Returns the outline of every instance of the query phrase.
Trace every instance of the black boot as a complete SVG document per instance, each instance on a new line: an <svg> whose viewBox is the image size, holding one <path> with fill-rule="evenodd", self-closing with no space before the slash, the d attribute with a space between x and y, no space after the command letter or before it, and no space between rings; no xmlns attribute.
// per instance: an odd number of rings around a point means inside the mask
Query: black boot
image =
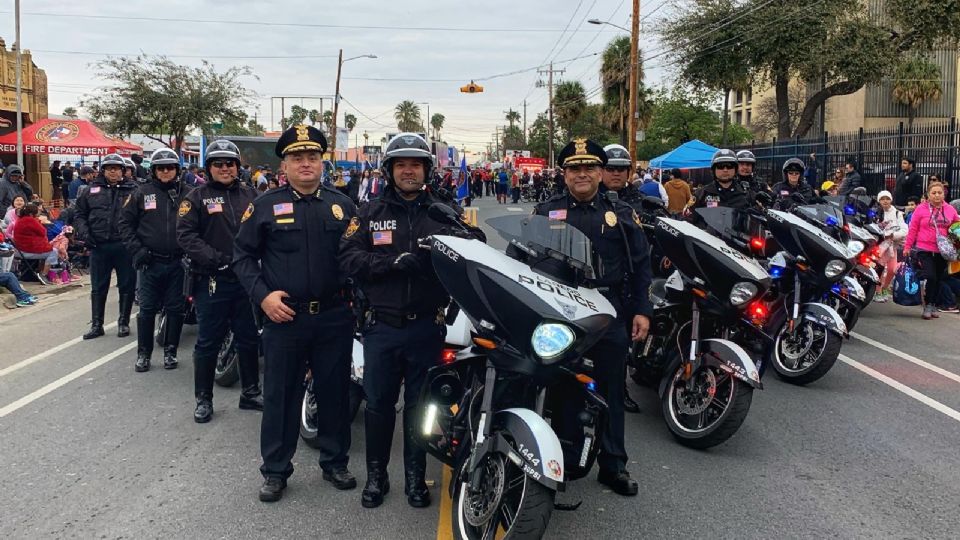
<svg viewBox="0 0 960 540"><path fill-rule="evenodd" d="M212 393L207 393L203 392L197 396L195 412L194 413L194 419L196 423L206 423L210 421L213 415L212 397Z"/></svg>
<svg viewBox="0 0 960 540"><path fill-rule="evenodd" d="M133 302L133 294L120 294L119 301L118 336L119 337L126 337L130 335L130 329L129 325Z"/></svg>
<svg viewBox="0 0 960 540"><path fill-rule="evenodd" d="M153 345L155 321L155 315L146 316L141 312L137 317L138 342L137 351L137 359L135 365L135 372L145 372L150 370L150 362L153 349Z"/></svg>
<svg viewBox="0 0 960 540"><path fill-rule="evenodd" d="M91 294L91 326L89 331L82 336L84 340L93 339L104 335L104 331L103 327L106 299L106 295L95 295Z"/></svg>
<svg viewBox="0 0 960 540"><path fill-rule="evenodd" d="M365 431L367 474L367 482L362 492L361 503L364 508L374 508L380 506L383 502L384 497L389 491L389 482L387 470L396 416L391 410L391 414L382 414L369 410L365 410Z"/></svg>
<svg viewBox="0 0 960 540"><path fill-rule="evenodd" d="M259 363L258 352L255 348L248 350L238 350L238 366L242 391L239 402L239 409L263 411L263 401L259 375Z"/></svg>
<svg viewBox="0 0 960 540"><path fill-rule="evenodd" d="M165 332L162 340L164 349L164 369L174 369L178 368L177 352L184 320L183 314L167 313Z"/></svg>
<svg viewBox="0 0 960 540"><path fill-rule="evenodd" d="M409 505L416 508L428 507L431 503L431 497L425 481L426 454L424 450L420 448L416 441L416 431L420 414L420 409L415 407L404 410L403 426L404 430L404 458L405 480L405 492Z"/></svg>
<svg viewBox="0 0 960 540"><path fill-rule="evenodd" d="M628 390L625 387L624 392L624 408L625 412L632 413L639 413L640 409L639 405L635 402L629 394Z"/></svg>

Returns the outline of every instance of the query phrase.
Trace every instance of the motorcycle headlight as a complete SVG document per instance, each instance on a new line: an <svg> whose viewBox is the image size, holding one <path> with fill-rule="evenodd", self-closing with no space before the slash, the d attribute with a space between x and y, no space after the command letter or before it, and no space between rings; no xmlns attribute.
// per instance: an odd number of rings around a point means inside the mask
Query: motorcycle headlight
<svg viewBox="0 0 960 540"><path fill-rule="evenodd" d="M729 295L729 300L733 305L738 307L745 304L754 298L758 291L758 288L753 283L747 282L739 282L733 286Z"/></svg>
<svg viewBox="0 0 960 540"><path fill-rule="evenodd" d="M557 357L562 354L571 347L577 337L574 332L569 326L559 323L540 323L534 331L531 338L531 344L534 352L543 360L549 360Z"/></svg>
<svg viewBox="0 0 960 540"><path fill-rule="evenodd" d="M845 261L839 259L835 259L827 263L824 270L824 275L828 278L835 278L841 274L845 271L847 266Z"/></svg>
<svg viewBox="0 0 960 540"><path fill-rule="evenodd" d="M856 240L852 240L847 243L847 248L851 258L855 257L861 253L865 248L865 246L863 242Z"/></svg>

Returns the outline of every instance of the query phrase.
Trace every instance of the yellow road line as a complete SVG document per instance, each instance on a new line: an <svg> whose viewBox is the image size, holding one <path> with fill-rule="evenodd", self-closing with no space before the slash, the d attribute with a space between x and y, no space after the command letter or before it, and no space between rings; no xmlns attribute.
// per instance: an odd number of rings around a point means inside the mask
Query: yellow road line
<svg viewBox="0 0 960 540"><path fill-rule="evenodd" d="M452 531L452 500L449 494L449 487L452 476L452 469L448 466L444 465L442 469L442 482L440 488L440 496L439 513L437 531L437 540L447 540L453 538Z"/></svg>

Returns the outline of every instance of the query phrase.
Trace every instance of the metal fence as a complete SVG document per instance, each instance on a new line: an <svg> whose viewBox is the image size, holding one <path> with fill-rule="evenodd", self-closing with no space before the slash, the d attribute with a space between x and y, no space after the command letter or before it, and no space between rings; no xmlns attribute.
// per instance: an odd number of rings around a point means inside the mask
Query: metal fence
<svg viewBox="0 0 960 540"><path fill-rule="evenodd" d="M900 170L900 160L907 155L916 161L916 170L926 179L934 173L948 184L948 200L960 198L960 154L957 150L960 139L956 117L944 121L915 126L911 132L903 123L893 128L833 134L825 133L821 136L811 138L783 140L737 146L734 150L751 150L757 157L756 171L761 177L776 181L780 179L783 161L793 157L799 157L817 168L817 184L829 179L837 169L841 169L848 158L853 157L869 193L874 195L883 189L893 190L896 177Z"/></svg>

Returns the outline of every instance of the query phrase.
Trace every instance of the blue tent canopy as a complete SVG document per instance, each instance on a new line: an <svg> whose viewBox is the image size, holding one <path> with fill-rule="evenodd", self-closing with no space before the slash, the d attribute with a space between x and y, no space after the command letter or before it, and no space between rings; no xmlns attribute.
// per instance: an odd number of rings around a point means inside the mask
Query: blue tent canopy
<svg viewBox="0 0 960 540"><path fill-rule="evenodd" d="M699 140L694 139L666 153L651 160L649 166L652 168L664 169L681 168L709 168L713 155L718 149Z"/></svg>

